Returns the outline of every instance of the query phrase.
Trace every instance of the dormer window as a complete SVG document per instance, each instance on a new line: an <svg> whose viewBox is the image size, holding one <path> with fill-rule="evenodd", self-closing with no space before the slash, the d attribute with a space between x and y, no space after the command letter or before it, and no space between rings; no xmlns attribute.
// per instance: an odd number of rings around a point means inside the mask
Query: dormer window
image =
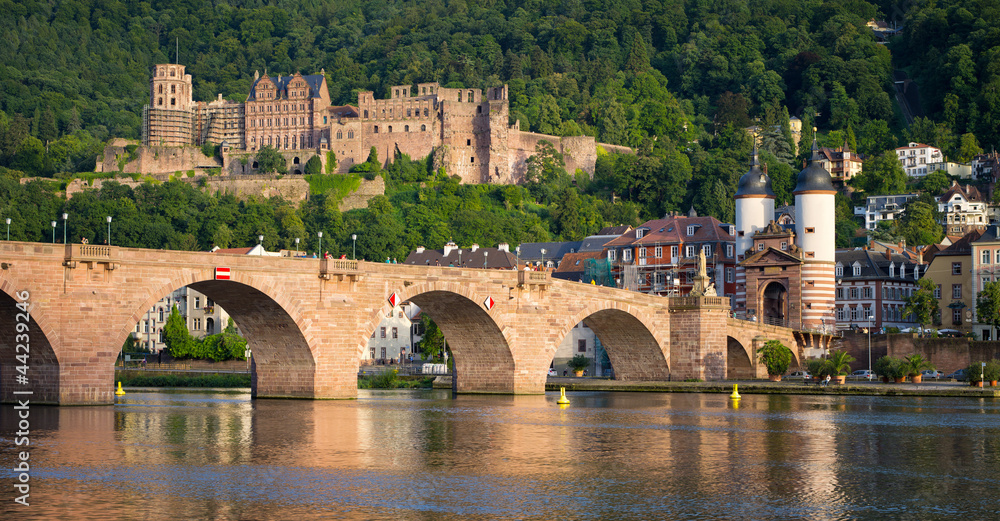
<svg viewBox="0 0 1000 521"><path fill-rule="evenodd" d="M839 278L843 277L844 271L843 264L842 266L839 262L836 266L835 271L836 275L835 276Z"/></svg>
<svg viewBox="0 0 1000 521"><path fill-rule="evenodd" d="M853 265L853 276L857 277L862 275L861 274L861 267L860 263L856 262Z"/></svg>
<svg viewBox="0 0 1000 521"><path fill-rule="evenodd" d="M889 269L889 276L891 277L895 277L895 266L894 262L890 264Z"/></svg>
<svg viewBox="0 0 1000 521"><path fill-rule="evenodd" d="M906 269L905 264L901 264L900 269L900 276L901 278L905 278L906 274Z"/></svg>
<svg viewBox="0 0 1000 521"><path fill-rule="evenodd" d="M644 235L645 229L641 228L640 228L636 230L636 238L642 238Z"/></svg>
<svg viewBox="0 0 1000 521"><path fill-rule="evenodd" d="M687 235L690 236L694 235L695 231L695 226L691 225L689 226L687 226Z"/></svg>
<svg viewBox="0 0 1000 521"><path fill-rule="evenodd" d="M735 227L731 225L729 226L728 227L728 234L731 235L735 235Z"/></svg>

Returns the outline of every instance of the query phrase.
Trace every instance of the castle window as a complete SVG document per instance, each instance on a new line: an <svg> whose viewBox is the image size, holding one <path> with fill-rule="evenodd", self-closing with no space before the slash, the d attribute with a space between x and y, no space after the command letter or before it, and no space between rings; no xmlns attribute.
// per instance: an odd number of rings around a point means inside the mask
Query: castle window
<svg viewBox="0 0 1000 521"><path fill-rule="evenodd" d="M423 114L426 118L428 115L428 109L426 108L424 108L424 114Z"/></svg>
<svg viewBox="0 0 1000 521"><path fill-rule="evenodd" d="M427 93L427 87L422 87L422 93L426 95Z"/></svg>
<svg viewBox="0 0 1000 521"><path fill-rule="evenodd" d="M457 101L461 102L462 100L462 93L460 90L457 94Z"/></svg>
<svg viewBox="0 0 1000 521"><path fill-rule="evenodd" d="M421 131L426 131L426 127L425 125L421 125Z"/></svg>
<svg viewBox="0 0 1000 521"><path fill-rule="evenodd" d="M161 97L162 98L158 98L158 105L162 106L163 104L163 98Z"/></svg>
<svg viewBox="0 0 1000 521"><path fill-rule="evenodd" d="M353 130L349 130L348 133L348 139L352 139L354 138L354 134Z"/></svg>
<svg viewBox="0 0 1000 521"><path fill-rule="evenodd" d="M176 101L175 98L171 98L170 102L171 106L172 106L176 105Z"/></svg>
<svg viewBox="0 0 1000 521"><path fill-rule="evenodd" d="M467 139L467 146L471 146L471 139Z"/></svg>
<svg viewBox="0 0 1000 521"><path fill-rule="evenodd" d="M170 70L170 76L173 77L175 76L175 72L174 70Z"/></svg>
<svg viewBox="0 0 1000 521"><path fill-rule="evenodd" d="M388 128L388 133L392 133L392 129L393 130L391 125L389 125Z"/></svg>
<svg viewBox="0 0 1000 521"><path fill-rule="evenodd" d="M377 134L378 132L379 134L379 128L377 125L373 127L373 132Z"/></svg>
<svg viewBox="0 0 1000 521"><path fill-rule="evenodd" d="M171 92L172 94L176 93L176 85L171 85Z"/></svg>
<svg viewBox="0 0 1000 521"><path fill-rule="evenodd" d="M407 125L404 126L404 131L407 132L409 132L409 126Z"/></svg>
<svg viewBox="0 0 1000 521"><path fill-rule="evenodd" d="M407 109L406 117L407 115L407 117L411 117L411 109Z"/></svg>
<svg viewBox="0 0 1000 521"><path fill-rule="evenodd" d="M336 135L336 139L338 139L338 140L343 138L342 136L342 132L340 131L338 131Z"/></svg>
<svg viewBox="0 0 1000 521"><path fill-rule="evenodd" d="M323 124L326 125L327 123L327 118L329 117L325 116L323 118Z"/></svg>
<svg viewBox="0 0 1000 521"><path fill-rule="evenodd" d="M470 157L470 163L474 163L475 159L474 157Z"/></svg>
<svg viewBox="0 0 1000 521"><path fill-rule="evenodd" d="M477 113L481 114L482 112L482 108L483 107L479 106L477 108Z"/></svg>
<svg viewBox="0 0 1000 521"><path fill-rule="evenodd" d="M162 94L163 92L163 85L159 85L158 93Z"/></svg>
<svg viewBox="0 0 1000 521"><path fill-rule="evenodd" d="M364 110L364 116L362 117L366 118L370 117L368 115L368 110Z"/></svg>
<svg viewBox="0 0 1000 521"><path fill-rule="evenodd" d="M468 101L472 102L473 100L474 102L474 96L473 91L470 90L468 94Z"/></svg>
<svg viewBox="0 0 1000 521"><path fill-rule="evenodd" d="M786 241L782 241L780 244L780 249L784 251L788 249L787 248L788 246Z"/></svg>
<svg viewBox="0 0 1000 521"><path fill-rule="evenodd" d="M399 97L400 93L399 94L399 89L396 89L395 92L395 97Z"/></svg>
<svg viewBox="0 0 1000 521"><path fill-rule="evenodd" d="M806 229L805 227L805 233L814 233L815 231L815 229L811 227L807 227Z"/></svg>

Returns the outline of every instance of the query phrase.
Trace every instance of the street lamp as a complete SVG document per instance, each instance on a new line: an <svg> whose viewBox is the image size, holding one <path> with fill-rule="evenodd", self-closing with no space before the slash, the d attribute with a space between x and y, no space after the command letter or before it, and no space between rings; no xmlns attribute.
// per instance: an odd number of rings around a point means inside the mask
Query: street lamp
<svg viewBox="0 0 1000 521"><path fill-rule="evenodd" d="M65 213L62 214L62 218L64 222L64 244L68 243L67 242L67 238L68 218L68 213L63 212Z"/></svg>
<svg viewBox="0 0 1000 521"><path fill-rule="evenodd" d="M484 264L483 266L485 270L487 267L487 263L488 251L484 251Z"/></svg>
<svg viewBox="0 0 1000 521"><path fill-rule="evenodd" d="M296 238L295 241L295 255L293 256L297 257L297 253L300 241L300 238Z"/></svg>
<svg viewBox="0 0 1000 521"><path fill-rule="evenodd" d="M461 258L463 251L464 250L460 249L458 250L459 256L459 265L458 267L462 268L462 263Z"/></svg>
<svg viewBox="0 0 1000 521"><path fill-rule="evenodd" d="M515 247L516 257L516 261L515 270L520 270L519 262L520 246Z"/></svg>
<svg viewBox="0 0 1000 521"><path fill-rule="evenodd" d="M356 234L352 234L351 236L352 240L352 260L356 260L356 240L357 236Z"/></svg>
<svg viewBox="0 0 1000 521"><path fill-rule="evenodd" d="M9 241L9 231L11 222L11 218L6 218L7 230L7 241Z"/></svg>
<svg viewBox="0 0 1000 521"><path fill-rule="evenodd" d="M54 245L55 237L55 232L57 224L57 223L54 219L52 222L51 220L52 234L52 242Z"/></svg>
<svg viewBox="0 0 1000 521"><path fill-rule="evenodd" d="M871 380L872 361L871 358L871 330L873 329L875 321L875 316L873 314L869 316L869 321L870 325L868 333L868 350L869 372L869 380Z"/></svg>
<svg viewBox="0 0 1000 521"><path fill-rule="evenodd" d="M318 234L319 242L319 255L323 257L322 240L323 236L323 232L319 230Z"/></svg>
<svg viewBox="0 0 1000 521"><path fill-rule="evenodd" d="M545 271L546 266L544 257L547 252L547 250L543 248L540 251L542 259L542 271Z"/></svg>
<svg viewBox="0 0 1000 521"><path fill-rule="evenodd" d="M111 228L112 216L107 216L106 219L108 227L107 230L107 243L110 247L111 243Z"/></svg>

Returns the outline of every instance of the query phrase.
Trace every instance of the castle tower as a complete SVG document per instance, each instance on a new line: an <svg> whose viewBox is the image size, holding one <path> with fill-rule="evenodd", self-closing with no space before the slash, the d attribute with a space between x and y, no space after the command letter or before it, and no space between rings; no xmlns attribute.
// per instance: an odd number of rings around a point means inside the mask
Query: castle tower
<svg viewBox="0 0 1000 521"><path fill-rule="evenodd" d="M185 74L185 66L177 64L158 64L154 68L150 83L150 103L144 108L143 125L143 144L149 146L178 146L194 144L192 81L191 75Z"/></svg>
<svg viewBox="0 0 1000 521"><path fill-rule="evenodd" d="M821 166L817 143L814 139L812 147L812 158L808 167L800 172L793 192L795 199L795 214L796 246L801 249L803 257L801 303L801 327L808 329L818 329L833 326L835 322L835 199L836 189L833 185L831 174Z"/></svg>
<svg viewBox="0 0 1000 521"><path fill-rule="evenodd" d="M740 178L735 198L736 210L736 236L735 243L737 259L735 278L736 285L735 302L735 310L746 310L745 268L739 264L748 256L747 250L752 248L754 235L760 230L765 228L774 217L775 195L772 189L770 178L760 167L756 145L753 152L749 171Z"/></svg>

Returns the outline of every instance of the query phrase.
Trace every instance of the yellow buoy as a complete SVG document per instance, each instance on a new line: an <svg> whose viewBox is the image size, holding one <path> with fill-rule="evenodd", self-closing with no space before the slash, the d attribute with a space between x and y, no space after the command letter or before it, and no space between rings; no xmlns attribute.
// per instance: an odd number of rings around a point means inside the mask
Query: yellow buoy
<svg viewBox="0 0 1000 521"><path fill-rule="evenodd" d="M729 397L734 400L739 400L741 397L737 390L737 384L734 384L732 393Z"/></svg>
<svg viewBox="0 0 1000 521"><path fill-rule="evenodd" d="M568 405L571 403L568 399L565 394L565 388L561 386L560 390L561 394L559 399L557 400L557 404L562 405Z"/></svg>
<svg viewBox="0 0 1000 521"><path fill-rule="evenodd" d="M122 385L120 381L119 380L117 389L115 392L116 395L124 395L126 394L124 390L122 389Z"/></svg>

